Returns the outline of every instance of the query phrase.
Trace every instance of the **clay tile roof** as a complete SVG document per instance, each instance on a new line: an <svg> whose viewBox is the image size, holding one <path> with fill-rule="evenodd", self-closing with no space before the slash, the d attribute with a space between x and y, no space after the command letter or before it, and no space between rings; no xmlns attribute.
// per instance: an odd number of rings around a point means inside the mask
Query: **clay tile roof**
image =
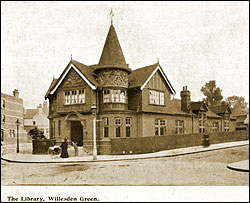
<svg viewBox="0 0 250 203"><path fill-rule="evenodd" d="M115 67L123 69L129 71L127 72L131 72L131 68L130 70L127 65L121 48L115 29L113 25L111 25L105 42L104 46L99 62L98 67L99 65L98 69L105 68Z"/></svg>
<svg viewBox="0 0 250 203"><path fill-rule="evenodd" d="M166 107L168 112L174 114L180 114L187 115L189 114L181 110L181 100L179 99L174 99L172 100L168 103Z"/></svg>
<svg viewBox="0 0 250 203"><path fill-rule="evenodd" d="M129 88L140 87L142 86L149 77L151 74L159 64L157 63L155 64L133 70L131 74L129 75L128 80L129 84Z"/></svg>
<svg viewBox="0 0 250 203"><path fill-rule="evenodd" d="M70 62L64 70L61 75L58 79L53 79L47 92L45 96L45 100L47 98L52 90L57 84L63 76L67 69L71 63L86 77L88 81L94 85L98 85L98 83L95 78L95 74L94 71L97 66L98 65L94 65L88 66L83 64L75 60L71 60Z"/></svg>
<svg viewBox="0 0 250 203"><path fill-rule="evenodd" d="M50 92L56 83L58 79L54 78L53 79L46 94L45 96L45 100L47 98L50 93Z"/></svg>
<svg viewBox="0 0 250 203"><path fill-rule="evenodd" d="M211 111L209 107L206 109L208 109L207 114L208 117L219 118L220 118L222 117L218 115L212 111Z"/></svg>
<svg viewBox="0 0 250 203"><path fill-rule="evenodd" d="M200 110L201 106L203 105L203 101L199 101L197 102L191 102L190 105L191 110L195 111Z"/></svg>
<svg viewBox="0 0 250 203"><path fill-rule="evenodd" d="M27 109L25 115L24 114L24 119L31 119L38 113L38 109Z"/></svg>
<svg viewBox="0 0 250 203"><path fill-rule="evenodd" d="M96 65L88 66L81 63L75 60L71 60L71 61L81 72L93 85L98 85L98 84L95 78L95 74L94 71L96 67Z"/></svg>
<svg viewBox="0 0 250 203"><path fill-rule="evenodd" d="M212 106L210 107L211 111L212 111L217 114L223 114L227 111L226 110L230 111L228 112L231 113L231 111L228 105L221 105L217 106Z"/></svg>

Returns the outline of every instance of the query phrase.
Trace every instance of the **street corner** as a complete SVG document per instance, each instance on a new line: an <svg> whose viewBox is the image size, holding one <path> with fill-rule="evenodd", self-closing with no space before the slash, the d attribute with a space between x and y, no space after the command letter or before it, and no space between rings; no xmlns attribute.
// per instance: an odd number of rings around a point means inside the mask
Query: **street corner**
<svg viewBox="0 0 250 203"><path fill-rule="evenodd" d="M227 169L228 168L232 170L244 172L249 172L249 159L247 160L242 161L238 162L235 162L227 165Z"/></svg>

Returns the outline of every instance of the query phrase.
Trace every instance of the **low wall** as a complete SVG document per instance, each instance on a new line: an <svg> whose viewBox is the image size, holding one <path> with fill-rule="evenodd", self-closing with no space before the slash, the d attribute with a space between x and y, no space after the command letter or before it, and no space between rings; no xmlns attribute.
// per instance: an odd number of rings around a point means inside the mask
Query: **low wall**
<svg viewBox="0 0 250 203"><path fill-rule="evenodd" d="M149 137L131 138L127 138L111 139L111 154L130 154L147 153L159 151L164 150L180 148L196 146L202 145L203 134L188 134L178 135L174 135L160 136ZM233 132L223 132L209 133L209 138L210 144L214 144L218 143L238 141L247 140L249 139L249 131L235 131Z"/></svg>

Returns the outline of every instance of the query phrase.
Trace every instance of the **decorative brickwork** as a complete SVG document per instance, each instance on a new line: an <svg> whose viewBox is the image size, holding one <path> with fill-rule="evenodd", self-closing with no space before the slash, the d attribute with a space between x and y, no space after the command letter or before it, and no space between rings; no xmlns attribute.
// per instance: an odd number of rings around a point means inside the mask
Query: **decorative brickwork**
<svg viewBox="0 0 250 203"><path fill-rule="evenodd" d="M100 85L100 86L105 87L123 87L128 88L128 73L126 71L118 70L103 70L98 74L98 78Z"/></svg>
<svg viewBox="0 0 250 203"><path fill-rule="evenodd" d="M83 80L80 78L79 74L77 74L74 70L70 70L67 76L63 82L61 86L61 87L65 88L63 87L78 87L83 84Z"/></svg>

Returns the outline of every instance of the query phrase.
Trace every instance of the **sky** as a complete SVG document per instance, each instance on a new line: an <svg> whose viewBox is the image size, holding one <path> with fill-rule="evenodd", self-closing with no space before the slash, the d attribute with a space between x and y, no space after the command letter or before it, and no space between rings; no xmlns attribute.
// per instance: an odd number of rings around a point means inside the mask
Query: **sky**
<svg viewBox="0 0 250 203"><path fill-rule="evenodd" d="M216 80L217 87L221 88L224 99L234 95L243 97L249 103L249 2L177 2L173 1L169 2L32 2L1 2L1 92L12 95L13 89L18 89L23 100L25 108L35 108L44 101L44 97L54 76L58 78L69 62L72 54L72 58L87 65L98 64L110 25L110 14L111 7L114 14L113 21L126 61L132 70L156 63L158 57L161 66L176 92L175 98L180 98L180 92L183 86L187 86L191 93L191 101L203 100L204 96L199 89L211 80Z"/></svg>

